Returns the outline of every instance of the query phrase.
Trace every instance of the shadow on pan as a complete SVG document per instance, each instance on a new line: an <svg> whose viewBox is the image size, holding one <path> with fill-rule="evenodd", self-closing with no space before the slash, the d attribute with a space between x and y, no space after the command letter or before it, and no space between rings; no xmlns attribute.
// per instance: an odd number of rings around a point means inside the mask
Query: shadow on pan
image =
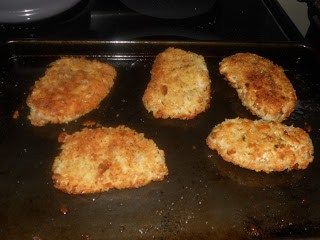
<svg viewBox="0 0 320 240"><path fill-rule="evenodd" d="M308 169L304 170L298 170L278 172L268 173L261 172L257 172L239 167L229 162L224 161L217 153L207 148L208 161L211 161L219 171L221 175L226 177L230 179L234 182L240 185L249 187L266 188L292 186L298 184L310 174Z"/></svg>

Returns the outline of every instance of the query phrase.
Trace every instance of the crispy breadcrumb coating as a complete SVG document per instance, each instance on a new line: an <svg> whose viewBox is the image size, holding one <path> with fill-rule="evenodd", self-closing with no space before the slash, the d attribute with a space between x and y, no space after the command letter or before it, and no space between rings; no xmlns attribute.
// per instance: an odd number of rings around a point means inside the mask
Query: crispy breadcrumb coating
<svg viewBox="0 0 320 240"><path fill-rule="evenodd" d="M61 152L55 159L52 168L54 187L70 194L80 194L107 191L113 188L119 189L140 187L145 185L152 181L161 181L168 174L168 170L166 166L164 152L158 148L154 141L146 138L144 136L125 126L120 126L115 128L107 128L103 127L92 129L85 128L79 132L61 137L59 141L62 141Z"/></svg>
<svg viewBox="0 0 320 240"><path fill-rule="evenodd" d="M167 118L190 119L209 108L211 96L211 84L207 67L203 56L194 53L170 47L156 57L151 72L151 79L146 89L142 101L148 112L152 112L154 117L159 118Z"/></svg>
<svg viewBox="0 0 320 240"><path fill-rule="evenodd" d="M236 118L226 120L213 128L206 141L208 146L219 153L225 161L231 162L244 168L250 169L258 172L263 171L267 173L274 171L279 171L297 169L305 169L313 160L313 144L308 134L300 128L289 126L276 122L270 122L263 120L252 120Z"/></svg>
<svg viewBox="0 0 320 240"><path fill-rule="evenodd" d="M294 110L297 103L297 99L295 91L289 80L286 76L282 67L278 66L269 60L255 54L249 53L237 53L237 54L224 58L220 63L220 73L224 75L227 80L236 90L243 105L249 109L253 114L258 116L265 120L280 122L289 117L289 116Z"/></svg>
<svg viewBox="0 0 320 240"><path fill-rule="evenodd" d="M66 123L76 119L85 114L98 107L100 103L109 93L114 83L114 80L117 74L115 69L108 64L93 60L88 60L84 58L64 57L52 63L46 71L43 77L36 81L31 93L27 100L27 104L30 108L30 113L29 118L32 124L36 126L42 126L48 123Z"/></svg>

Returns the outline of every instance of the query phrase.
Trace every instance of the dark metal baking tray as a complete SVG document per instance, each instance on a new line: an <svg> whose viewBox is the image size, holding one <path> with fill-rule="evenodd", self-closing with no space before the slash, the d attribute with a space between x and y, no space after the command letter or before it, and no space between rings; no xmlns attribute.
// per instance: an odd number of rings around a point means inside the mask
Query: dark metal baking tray
<svg viewBox="0 0 320 240"><path fill-rule="evenodd" d="M319 53L309 47L296 44L280 44L204 42L148 42L52 41L10 41L0 48L0 210L0 239L35 239L40 240L65 239L222 239L299 238L320 237L320 187L319 160L320 114ZM315 148L315 160L306 170L267 174L249 171L225 162L205 145L205 139L212 127L226 118L243 117L255 119L242 105L235 92L218 73L218 64L222 58L231 54L245 51L253 52L269 58L284 68L296 90L299 101L297 108L285 123L311 130L310 134ZM166 154L169 175L163 182L155 182L139 189L113 190L104 193L79 196L70 196L53 188L50 171L53 160L59 151L57 136L63 131L70 133L80 130L86 120L93 120L105 126L115 126L124 124L153 139ZM27 119L28 111L25 101L34 82L43 75L48 64L62 56L83 56L108 62L116 67L119 75L110 96L101 103L99 108L72 123L34 128ZM150 76L150 71L155 55L170 46L176 47L202 54L207 62L213 87L211 107L208 111L189 121L154 119L143 107L141 98ZM17 109L20 114L18 120L11 117Z"/></svg>

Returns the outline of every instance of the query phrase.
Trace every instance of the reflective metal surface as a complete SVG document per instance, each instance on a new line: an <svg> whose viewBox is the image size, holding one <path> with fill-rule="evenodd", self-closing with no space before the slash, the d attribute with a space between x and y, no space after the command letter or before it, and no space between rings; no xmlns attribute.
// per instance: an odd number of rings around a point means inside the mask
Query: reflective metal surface
<svg viewBox="0 0 320 240"><path fill-rule="evenodd" d="M8 42L0 50L0 190L0 239L41 239L45 240L62 239L217 239L303 238L320 236L320 192L319 155L320 119L319 54L308 47L292 44L263 44L208 42L107 42L91 41L54 42ZM218 64L224 56L243 51L250 51L269 58L283 67L296 89L299 101L298 108L285 123L309 129L315 148L315 159L307 170L268 174L252 172L225 162L205 145L205 139L212 127L227 118L241 117L254 118L241 104L235 91L226 82L218 72ZM170 175L162 182L155 182L139 189L119 190L81 196L71 196L53 189L50 170L54 157L59 153L58 135L64 130L69 133L80 130L86 120L93 120L105 126L124 124L153 139L165 153ZM83 56L111 63L116 67L119 74L110 96L101 103L100 107L76 121L68 124L33 127L27 119L28 111L25 101L33 84L44 72L49 63L64 55ZM211 107L208 111L189 121L154 119L144 108L140 99L150 78L150 70L155 56L169 46L173 46L203 54L208 66L213 86ZM16 110L20 112L17 119L11 118Z"/></svg>

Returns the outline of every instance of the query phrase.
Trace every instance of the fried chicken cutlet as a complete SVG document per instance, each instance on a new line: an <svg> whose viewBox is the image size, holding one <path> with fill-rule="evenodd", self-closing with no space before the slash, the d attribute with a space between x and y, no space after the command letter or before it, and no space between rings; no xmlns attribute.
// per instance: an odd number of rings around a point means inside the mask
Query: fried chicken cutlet
<svg viewBox="0 0 320 240"><path fill-rule="evenodd" d="M289 117L289 116L294 110L297 103L297 99L295 91L289 80L286 76L282 67L279 66L267 59L252 53L237 53L237 54L224 58L220 63L220 72L236 90L243 105L250 110L252 114L256 115L265 120L280 122Z"/></svg>
<svg viewBox="0 0 320 240"><path fill-rule="evenodd" d="M153 140L147 139L141 134L125 126L119 126L115 128L110 128L103 127L92 129L85 128L82 130L71 135L67 135L62 138L61 152L55 159L52 168L52 178L54 183L54 187L64 192L71 194L81 194L107 191L111 189L137 188L145 185L152 181L161 181L169 173L165 163L165 156L163 151L159 149Z"/></svg>
<svg viewBox="0 0 320 240"><path fill-rule="evenodd" d="M313 160L313 153L314 151L312 142L308 134L300 128L289 126L276 122L270 122L263 120L252 120L236 118L226 120L213 128L206 141L209 148L218 152L224 160L232 163L241 167L256 171L263 171L267 173L274 171L279 171L297 169L305 169Z"/></svg>
<svg viewBox="0 0 320 240"><path fill-rule="evenodd" d="M27 100L27 104L30 108L30 113L29 118L32 124L36 126L42 126L48 123L66 123L76 119L85 114L98 107L100 103L109 93L114 83L114 80L117 74L115 69L111 65L94 60L88 60L84 58L64 57L50 64L43 77L36 81L31 93Z"/></svg>
<svg viewBox="0 0 320 240"><path fill-rule="evenodd" d="M148 112L151 112L155 118L167 118L190 119L209 108L211 96L211 84L207 67L203 56L190 52L175 48L170 47L156 57L151 72L151 79L147 86L143 96L143 103Z"/></svg>

